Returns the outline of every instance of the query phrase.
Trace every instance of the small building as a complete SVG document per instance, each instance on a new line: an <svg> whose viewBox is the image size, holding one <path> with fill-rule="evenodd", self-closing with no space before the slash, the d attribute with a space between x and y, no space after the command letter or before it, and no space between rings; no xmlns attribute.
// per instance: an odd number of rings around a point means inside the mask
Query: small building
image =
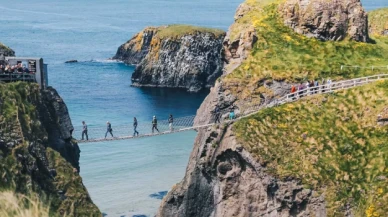
<svg viewBox="0 0 388 217"><path fill-rule="evenodd" d="M48 85L48 73L47 64L45 64L42 58L26 57L8 57L10 56L2 57L0 55L0 60L6 64L13 66L21 64L27 68L29 72L13 73L4 73L0 74L0 82L13 82L17 81L34 82L38 83L42 89L46 89Z"/></svg>

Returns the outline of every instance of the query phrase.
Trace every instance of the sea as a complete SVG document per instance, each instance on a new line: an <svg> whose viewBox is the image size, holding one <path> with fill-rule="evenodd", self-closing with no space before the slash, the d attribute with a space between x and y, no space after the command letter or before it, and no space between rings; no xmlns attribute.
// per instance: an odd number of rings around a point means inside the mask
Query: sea
<svg viewBox="0 0 388 217"><path fill-rule="evenodd" d="M181 90L131 87L131 77L134 67L110 60L120 45L147 26L156 26L170 24L188 24L218 28L226 30L233 21L234 12L242 0L109 0L36 0L32 1L18 0L0 0L0 41L15 50L17 56L32 57L43 57L49 68L49 84L56 88L67 104L74 126L80 126L82 121L86 121L89 126L105 126L106 121L111 121L112 127L130 124L134 116L138 117L139 123L151 121L152 116L156 115L160 119L167 119L169 114L179 117L194 115L208 91L194 94ZM80 144L81 154L80 164L82 178L94 202L104 214L110 217L154 216L163 197L171 187L183 178L196 135L195 131L178 134L124 141L105 142L85 144ZM388 0L362 0L364 7L368 10L388 6ZM76 59L79 63L65 64L66 60Z"/></svg>

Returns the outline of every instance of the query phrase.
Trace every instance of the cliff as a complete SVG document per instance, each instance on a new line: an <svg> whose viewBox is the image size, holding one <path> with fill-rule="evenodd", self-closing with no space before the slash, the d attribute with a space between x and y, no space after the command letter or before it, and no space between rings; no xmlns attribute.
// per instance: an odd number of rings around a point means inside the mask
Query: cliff
<svg viewBox="0 0 388 217"><path fill-rule="evenodd" d="M15 52L12 49L1 43L0 44L0 55L7 56L15 56Z"/></svg>
<svg viewBox="0 0 388 217"><path fill-rule="evenodd" d="M365 42L369 41L368 30L368 17L359 0L338 1L334 0L306 0L302 1L298 0L290 0L281 5L279 9L284 20L284 23L298 33L303 34L309 37L313 37L324 41L331 40L339 41L348 38L352 40Z"/></svg>
<svg viewBox="0 0 388 217"><path fill-rule="evenodd" d="M79 148L76 142L72 140L71 132L73 128L66 105L56 91L52 87L42 91L37 84L19 83L12 83L8 84L0 84L0 170L1 178L0 187L1 191L9 190L26 195L39 195L39 199L50 206L50 216L101 216L99 210L93 203L85 187L79 174Z"/></svg>
<svg viewBox="0 0 388 217"><path fill-rule="evenodd" d="M136 68L132 76L132 80L133 86L167 87L178 88L184 88L190 91L195 92L205 88L209 88L214 85L215 81L222 73L222 69L223 63L221 59L221 49L225 33L221 30L181 25L170 25L172 26L150 27L143 30L126 43L120 46L116 54L112 59L121 60L128 64L137 64Z"/></svg>
<svg viewBox="0 0 388 217"><path fill-rule="evenodd" d="M157 217L194 216L299 216L385 216L388 212L386 208L388 194L387 183L388 176L385 139L386 127L377 122L377 114L386 111L387 82L372 85L327 96L309 97L299 102L265 110L235 123L219 125L199 130L183 180L172 188L162 202ZM234 23L230 28L224 41L223 52L226 61L224 73L214 86L197 112L195 124L210 123L214 119L211 113L218 104L225 115L233 105L237 114L253 107L260 108L289 92L292 84L329 78L337 80L380 73L369 66L383 66L388 64L388 41L385 37L372 38L376 43L364 43L369 40L368 31L361 31L367 22L359 1L332 1L332 7L343 11L327 12L314 10L314 13L326 14L332 20L339 14L347 14L340 25L356 25L352 28L341 27L342 37L328 37L324 39L310 35L308 29L301 32L287 24L286 7L297 4L293 0L269 1L248 0L237 9ZM321 29L315 33L331 32L319 22L314 22L309 29ZM308 5L320 5L327 1L312 0L296 2ZM299 18L298 26L305 22ZM365 68L348 67L357 65ZM354 22L356 18L361 22Z"/></svg>
<svg viewBox="0 0 388 217"><path fill-rule="evenodd" d="M378 9L370 12L368 13L369 19L369 31L371 35L377 36L381 35L384 36L388 36L388 8L381 8L383 9Z"/></svg>

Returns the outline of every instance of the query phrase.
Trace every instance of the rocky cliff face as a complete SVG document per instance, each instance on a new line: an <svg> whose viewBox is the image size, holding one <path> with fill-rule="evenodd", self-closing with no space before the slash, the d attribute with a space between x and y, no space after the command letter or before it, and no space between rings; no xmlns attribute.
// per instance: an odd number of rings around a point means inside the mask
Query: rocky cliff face
<svg viewBox="0 0 388 217"><path fill-rule="evenodd" d="M209 94L197 112L195 124L211 123L213 119L212 112L217 104L226 116L230 108L234 107L237 114L254 107L257 109L288 93L292 83L303 80L290 78L300 72L305 77L315 79L320 77L311 74L315 71L302 67L309 62L302 60L308 53L305 49L310 49L309 45L304 45L311 43L311 49L325 50L324 55L335 54L336 50L327 49L327 46L336 46L336 41L350 38L349 47L360 46L355 41L365 42L369 40L367 28L367 16L358 0L352 1L299 1L287 0L278 5L278 1L247 1L236 10L235 23L231 26L223 44L224 74L211 90ZM230 124L211 127L199 130L184 178L181 182L174 186L163 200L157 215L159 217L209 216L213 217L242 216L312 216L323 217L328 216L327 195L323 187L309 188L302 184L301 180L290 174L285 177L279 177L254 152L258 149L265 149L270 142L266 141L250 144L252 148L247 148L247 144L237 138L234 122ZM338 202L337 206L341 207L336 216L355 216L350 205ZM281 71L279 66L295 56L301 65L295 68L289 62ZM325 58L319 60L315 58L314 68L318 67L320 61L326 62ZM259 135L261 131L260 127L253 129ZM290 70L295 70L286 75L282 73ZM344 72L348 76L352 74L348 72ZM283 23L290 27L291 31ZM265 123L265 117L261 117ZM277 128L275 123L272 127ZM275 157L272 161L277 162Z"/></svg>
<svg viewBox="0 0 388 217"><path fill-rule="evenodd" d="M314 191L304 188L300 182L291 178L287 180L281 180L267 173L266 168L259 163L237 142L231 126L224 126L217 129L209 129L199 131L184 180L175 186L164 199L157 216L164 217L172 216L177 217L217 216L221 217L236 216L326 216L324 197Z"/></svg>
<svg viewBox="0 0 388 217"><path fill-rule="evenodd" d="M132 38L128 41L119 47L117 51L115 56L112 59L123 61L124 63L132 65L136 65L140 63L147 55L149 52L151 48L151 43L154 36L158 31L158 28L150 27L148 27L142 31L137 34Z"/></svg>
<svg viewBox="0 0 388 217"><path fill-rule="evenodd" d="M129 64L138 64L132 76L132 80L133 86L167 87L178 88L184 88L190 91L195 92L205 88L209 88L214 85L215 80L222 74L222 67L223 63L220 57L221 53L222 43L225 35L223 31L197 27L177 25L154 28L147 28L133 38L125 44L120 47L114 59L121 60Z"/></svg>
<svg viewBox="0 0 388 217"><path fill-rule="evenodd" d="M0 85L0 169L1 177L0 188L13 190L23 194L37 193L46 196L45 202L51 205L50 213L54 216L66 214L68 216L101 216L99 210L93 203L85 187L79 174L79 163L80 151L76 142L72 140L71 135L73 128L66 106L62 99L54 89L41 90L37 84L18 83Z"/></svg>
<svg viewBox="0 0 388 217"><path fill-rule="evenodd" d="M368 17L359 0L338 1L338 0L289 0L280 6L279 9L283 15L284 23L298 33L303 34L309 37L313 37L325 41L329 40L338 41L348 38L352 40L366 42L369 40L368 31Z"/></svg>
<svg viewBox="0 0 388 217"><path fill-rule="evenodd" d="M1 43L0 44L0 55L3 54L1 55L8 56L15 56L15 52L10 48Z"/></svg>

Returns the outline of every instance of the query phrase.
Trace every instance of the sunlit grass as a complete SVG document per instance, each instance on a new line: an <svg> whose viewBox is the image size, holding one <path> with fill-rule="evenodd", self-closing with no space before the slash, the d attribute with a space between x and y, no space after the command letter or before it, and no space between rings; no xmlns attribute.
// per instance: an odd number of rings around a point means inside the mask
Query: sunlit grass
<svg viewBox="0 0 388 217"><path fill-rule="evenodd" d="M36 195L28 197L24 195L18 194L14 194L16 193L8 191L6 192L0 192L0 216L3 217L47 217L51 216L49 211L49 207L41 202L41 201Z"/></svg>
<svg viewBox="0 0 388 217"><path fill-rule="evenodd" d="M369 26L369 30L372 35L378 35L382 33L383 31L388 30L388 8L383 8L368 12Z"/></svg>
<svg viewBox="0 0 388 217"><path fill-rule="evenodd" d="M216 37L220 37L224 35L225 31L218 29L210 28L195 26L179 24L176 25L170 25L165 28L163 27L159 28L159 30L157 34L157 37L161 39L170 38L175 39L173 38L178 38L185 35L189 35L193 34L197 32L214 34Z"/></svg>
<svg viewBox="0 0 388 217"><path fill-rule="evenodd" d="M365 216L366 211L372 207L377 216L385 216L388 212L388 142L388 126L379 126L377 122L377 116L388 107L388 82L384 81L330 95L307 97L298 102L260 111L257 115L242 120L235 125L235 130L239 141L267 168L269 172L281 178L292 177L300 179L309 188L320 189L327 188L326 197L329 212L327 216L341 216L340 208L350 202L359 216Z"/></svg>

